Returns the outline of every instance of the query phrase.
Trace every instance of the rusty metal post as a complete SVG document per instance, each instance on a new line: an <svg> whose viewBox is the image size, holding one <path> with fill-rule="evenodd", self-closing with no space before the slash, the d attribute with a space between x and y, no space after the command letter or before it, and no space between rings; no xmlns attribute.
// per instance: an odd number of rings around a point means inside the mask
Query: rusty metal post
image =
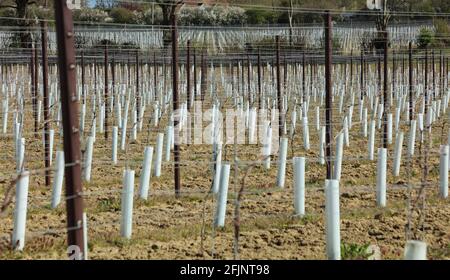
<svg viewBox="0 0 450 280"><path fill-rule="evenodd" d="M361 50L360 63L360 91L361 89L360 99L362 100L365 94L364 95L365 90L364 85L364 54L363 50Z"/></svg>
<svg viewBox="0 0 450 280"><path fill-rule="evenodd" d="M346 58L343 64L343 68L344 68L342 73L343 73L342 77L344 81L344 88L346 92L348 90L348 86L347 71L347 60ZM342 65L341 68L342 70Z"/></svg>
<svg viewBox="0 0 450 280"><path fill-rule="evenodd" d="M302 100L303 102L306 98L306 66L305 55L305 51L303 51L302 56L302 94L303 98Z"/></svg>
<svg viewBox="0 0 450 280"><path fill-rule="evenodd" d="M201 56L201 82L200 80L201 86L201 90L200 95L201 93L201 99L202 103L204 103L207 89L207 68L205 60L205 53L206 52L202 51ZM203 104L202 107L203 109Z"/></svg>
<svg viewBox="0 0 450 280"><path fill-rule="evenodd" d="M194 89L194 100L198 101L197 84L197 62L196 53L196 49L194 46L193 51L193 61L194 71L193 75Z"/></svg>
<svg viewBox="0 0 450 280"><path fill-rule="evenodd" d="M258 49L257 66L258 84L258 109L262 109L261 103L262 91L261 74L261 56L260 49Z"/></svg>
<svg viewBox="0 0 450 280"><path fill-rule="evenodd" d="M413 119L414 119L413 116L414 112L413 103L413 71L412 52L412 44L413 43L409 42L409 58L408 56L409 64L409 118L410 124Z"/></svg>
<svg viewBox="0 0 450 280"><path fill-rule="evenodd" d="M378 62L377 67L378 65L377 69L378 67L378 81L379 91L382 87L382 76L381 71L382 73L381 68L381 56L378 56Z"/></svg>
<svg viewBox="0 0 450 280"><path fill-rule="evenodd" d="M94 73L94 93L96 97L97 95L97 60L95 56L94 57L93 67ZM92 81L92 79L89 80Z"/></svg>
<svg viewBox="0 0 450 280"><path fill-rule="evenodd" d="M444 80L445 85L445 89L448 89L448 73L447 75L448 71L449 67L448 67L449 65L448 64L449 58L447 57L445 57L445 67L444 71L445 75L445 82Z"/></svg>
<svg viewBox="0 0 450 280"><path fill-rule="evenodd" d="M231 89L233 93L234 91L235 84L234 79L234 71L233 62L230 62L229 65L229 71L231 78Z"/></svg>
<svg viewBox="0 0 450 280"><path fill-rule="evenodd" d="M109 139L108 138L108 105L109 107L108 99L109 95L108 91L109 89L108 82L108 49L107 45L105 45L104 56L104 84L105 88L104 89L104 112L105 116L104 116L105 140Z"/></svg>
<svg viewBox="0 0 450 280"><path fill-rule="evenodd" d="M395 89L395 79L396 67L397 69L396 64L395 52L393 49L392 54L392 91L396 90Z"/></svg>
<svg viewBox="0 0 450 280"><path fill-rule="evenodd" d="M439 65L439 72L440 70L439 79L439 83L440 87L439 96L441 99L442 95L444 86L443 79L444 72L443 65L443 57L442 50L440 50Z"/></svg>
<svg viewBox="0 0 450 280"><path fill-rule="evenodd" d="M248 51L247 54L247 83L248 81L247 90L247 99L248 103L250 103L251 97L250 99L251 93L250 94L251 88L251 72L250 57Z"/></svg>
<svg viewBox="0 0 450 280"><path fill-rule="evenodd" d="M173 100L174 128L174 164L175 196L178 198L180 195L181 182L180 177L180 154L179 131L179 114L178 110L179 106L178 85L178 47L176 11L174 10L172 17L172 70L173 80L172 78L173 86ZM203 79L203 72L202 77Z"/></svg>
<svg viewBox="0 0 450 280"><path fill-rule="evenodd" d="M156 52L154 52L153 55L153 64L154 72L153 70L154 78L154 101L158 100L157 99L157 81L158 69L156 61Z"/></svg>
<svg viewBox="0 0 450 280"><path fill-rule="evenodd" d="M131 79L132 81L131 74L131 64L130 57L130 53L128 50L127 55L127 73L128 71L127 80L127 85L130 86L131 84Z"/></svg>
<svg viewBox="0 0 450 280"><path fill-rule="evenodd" d="M138 124L140 120L141 102L139 90L139 64L140 66L139 59L139 52L137 49L135 54L136 64L136 94L136 108L137 122Z"/></svg>
<svg viewBox="0 0 450 280"><path fill-rule="evenodd" d="M284 53L283 56L283 88L284 92L286 92L287 84L287 76L288 68L286 56L286 53Z"/></svg>
<svg viewBox="0 0 450 280"><path fill-rule="evenodd" d="M388 132L387 116L389 112L390 108L390 104L388 101L388 31L386 30L383 32L384 36L384 65L383 98L383 105L384 103L383 118L384 123L383 128L383 148L387 148L388 146L387 132Z"/></svg>
<svg viewBox="0 0 450 280"><path fill-rule="evenodd" d="M311 94L312 92L314 76L314 66L315 60L314 62L314 57L312 54L310 57L309 66L310 74L310 78L309 93Z"/></svg>
<svg viewBox="0 0 450 280"><path fill-rule="evenodd" d="M34 85L36 97L39 97L39 93L38 95L39 89L38 83L39 79L39 66L38 51L37 46L35 46L34 51L34 70L33 68L34 74Z"/></svg>
<svg viewBox="0 0 450 280"><path fill-rule="evenodd" d="M83 255L85 251L83 239L83 204L81 174L81 159L80 140L78 116L78 104L76 96L76 65L74 43L74 34L72 18L72 14L67 5L67 1L57 0L54 3L58 51L58 60L63 123L64 139L64 154L66 165L65 170L66 192L67 225L68 239L68 246L77 245Z"/></svg>
<svg viewBox="0 0 450 280"><path fill-rule="evenodd" d="M282 100L281 83L281 78L280 57L280 38L278 34L276 37L276 69L277 89L277 101L278 105L279 131L279 138L283 137L284 133L283 124Z"/></svg>
<svg viewBox="0 0 450 280"><path fill-rule="evenodd" d="M272 86L273 88L275 85L275 59L272 58L271 70Z"/></svg>
<svg viewBox="0 0 450 280"><path fill-rule="evenodd" d="M43 94L44 130L44 146L45 168L45 184L48 188L50 185L50 157L49 132L50 128L49 111L48 73L48 68L47 45L47 25L45 21L41 21L41 29L42 65L42 80Z"/></svg>
<svg viewBox="0 0 450 280"><path fill-rule="evenodd" d="M353 49L351 50L350 59L350 87L353 88Z"/></svg>
<svg viewBox="0 0 450 280"><path fill-rule="evenodd" d="M238 56L238 58L235 59L236 69L236 87L237 93L238 95L243 94L243 84L242 80L243 74L242 76L243 69L243 65L241 60L239 57L240 55L236 55Z"/></svg>
<svg viewBox="0 0 450 280"><path fill-rule="evenodd" d="M86 99L85 92L85 65L84 56L84 52L82 52L81 55L81 79L82 95L81 94L82 103L85 104L85 97Z"/></svg>
<svg viewBox="0 0 450 280"><path fill-rule="evenodd" d="M432 71L433 87L433 101L436 97L436 87L435 70L435 53L433 49L432 52Z"/></svg>
<svg viewBox="0 0 450 280"><path fill-rule="evenodd" d="M37 106L38 102L37 97L37 93L35 85L35 66L34 61L35 51L34 46L31 51L30 64L31 84L32 105L33 106L34 126L34 131L35 137L38 137L38 115Z"/></svg>
<svg viewBox="0 0 450 280"><path fill-rule="evenodd" d="M331 147L332 133L332 73L332 32L331 15L329 11L325 15L325 66L325 82L326 98L325 102L326 110L325 114L326 120L326 151L327 175L327 179L332 179L333 170L332 169L332 151Z"/></svg>
<svg viewBox="0 0 450 280"><path fill-rule="evenodd" d="M187 110L189 111L191 107L191 80L190 71L191 67L190 58L190 40L188 40L187 43L186 65L186 70L187 88Z"/></svg>
<svg viewBox="0 0 450 280"><path fill-rule="evenodd" d="M115 96L115 53L113 50L112 54L111 69L111 78L112 82L111 93L111 98L114 98ZM114 113L114 102L113 104L113 108L111 108Z"/></svg>
<svg viewBox="0 0 450 280"><path fill-rule="evenodd" d="M424 98L425 106L424 116L426 116L428 111L428 49L429 48L425 47L425 56L424 75L424 88L425 94Z"/></svg>
<svg viewBox="0 0 450 280"><path fill-rule="evenodd" d="M402 82L403 86L405 84L406 76L406 60L405 62L406 58L404 57L406 57L405 53L402 53Z"/></svg>
<svg viewBox="0 0 450 280"><path fill-rule="evenodd" d="M94 93L96 97L97 95L97 58L98 57L94 56ZM90 80L91 84L92 82L92 77Z"/></svg>
<svg viewBox="0 0 450 280"><path fill-rule="evenodd" d="M243 97L244 97L245 89L245 77L244 64L245 66L244 58L242 58L241 61L242 65L241 70L241 92Z"/></svg>

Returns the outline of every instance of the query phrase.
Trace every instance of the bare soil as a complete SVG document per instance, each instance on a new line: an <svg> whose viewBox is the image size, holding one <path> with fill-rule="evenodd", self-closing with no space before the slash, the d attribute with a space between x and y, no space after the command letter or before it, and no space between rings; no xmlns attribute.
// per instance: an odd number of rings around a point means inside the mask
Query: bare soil
<svg viewBox="0 0 450 280"><path fill-rule="evenodd" d="M246 166L232 167L225 228L215 230L212 226L216 200L208 193L211 184L212 174L210 163L212 149L210 145L182 145L182 196L178 199L174 198L173 162L164 162L161 177L157 178L152 175L149 201L142 201L136 196L145 145L155 145L157 129L163 133L167 120L163 119L160 128L153 128L148 137L146 123L136 142L128 142L126 151L119 151L119 163L115 167L111 161L111 137L106 142L103 134L97 133L91 183L83 183L86 210L88 217L89 259L233 259L234 233L233 218L235 207L235 200ZM275 187L277 166L275 155L269 171L260 166L255 167L246 178L245 191L241 205L239 248L239 259L326 259L324 215L324 184L326 168L315 160L307 160L306 181L306 217L294 217L292 181L293 173L291 161L287 164L285 189ZM375 197L376 159L372 161L367 160L367 139L361 136L357 110L355 106L349 147L344 147L344 159L340 184L341 228L341 241L346 244L369 245L379 245L382 259L402 259L406 238L408 189L407 162L406 154L408 131L407 126L402 126L405 136L400 177L392 177L393 142L389 148L387 208L376 208ZM14 203L9 206L0 220L0 259L62 259L67 258L65 202L56 209L50 209L51 187L44 186L43 162L44 154L41 137L30 136L33 126L31 111L27 111L25 130L26 144L26 169L34 170L30 178L29 204L27 222L26 244L23 252L11 251L10 240L13 229ZM439 144L447 142L439 123L432 129L433 143L430 155L428 186L423 190L426 203L418 229L413 225L414 236L427 242L429 259L450 259L450 201L439 198ZM120 220L122 176L125 167L136 170L132 240L126 240L120 237ZM1 200L15 176L14 144L11 135L0 137L0 196ZM294 156L318 157L318 134L313 125L310 126L311 146L310 152L303 149L301 123L297 122L297 131L293 142L289 141L288 159ZM250 161L258 159L261 145L238 145L235 152L233 145L225 146L223 161L232 161L234 152L238 155L239 160ZM410 180L413 184L412 202L421 201L418 197L422 172L419 163L421 158L415 156ZM54 151L62 149L61 139L56 131ZM376 147L380 145L381 130L377 129ZM152 109L146 109L146 120L153 117ZM420 221L419 212L414 211L413 222ZM310 123L313 124L314 117L311 103ZM421 152L416 141L416 156ZM335 134L340 127L334 126Z"/></svg>

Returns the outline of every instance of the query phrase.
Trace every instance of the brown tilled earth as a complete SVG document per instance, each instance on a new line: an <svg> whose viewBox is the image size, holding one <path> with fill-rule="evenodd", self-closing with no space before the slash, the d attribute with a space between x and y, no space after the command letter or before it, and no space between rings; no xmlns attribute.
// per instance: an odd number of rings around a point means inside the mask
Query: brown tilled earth
<svg viewBox="0 0 450 280"><path fill-rule="evenodd" d="M236 174L232 165L226 217L225 229L213 229L212 224L216 199L207 195L211 183L212 173L208 163L211 159L211 145L182 145L182 196L178 200L174 198L173 175L173 163L163 163L162 175L159 179L152 176L149 200L144 202L136 197L144 146L155 145L156 131L151 132L149 142L145 125L136 142L128 143L126 152L119 151L119 164L115 167L110 160L110 139L105 142L103 134L97 133L91 183L83 183L86 210L88 218L89 259L233 259L234 233L233 219L235 208L235 199L247 166L243 164L238 167ZM293 177L292 163L288 162L285 189L275 187L277 169L275 156L269 171L258 165L250 171L245 181L245 188L240 213L239 258L244 259L326 259L324 216L324 183L326 168L315 160L307 161L306 174L306 217L294 217L292 181ZM406 185L408 181L406 152L407 128L403 127L405 134L401 172L400 177L394 178L392 174L393 143L389 148L387 207L383 209L376 207L375 198L376 159L372 161L367 160L367 138L360 137L360 124L355 123L351 131L350 146L344 148L344 160L340 185L341 227L341 243L347 245L343 250L343 258L367 258L348 247L363 248L369 245L378 245L382 259L402 259L405 244L409 193ZM50 209L51 187L45 187L43 172L41 170L31 174L25 250L21 252L11 251L10 238L12 233L14 203L9 206L0 221L0 259L66 259L66 217L64 202L55 210ZM433 143L430 151L428 186L422 191L423 197L418 198L422 173L419 164L420 157L415 158L410 174L414 187L410 194L412 203L416 206L425 200L425 207L420 212L415 206L412 216L412 235L427 242L429 259L450 259L450 202L439 197L439 144L447 141L446 135L442 136L440 124L436 124L432 131ZM120 221L122 174L126 166L136 171L132 240L126 240L120 237ZM15 174L14 147L11 135L0 139L0 194L2 199ZM43 169L43 153L41 137L32 138L32 114L28 110L26 122L26 167L31 170ZM318 157L318 134L314 126L310 126L311 150L306 153L303 147L301 127L299 122L293 143L289 141L288 160L295 156ZM238 145L236 150L239 160L258 160L261 145ZM223 161L231 161L235 151L233 145L227 145L224 151ZM59 134L55 133L55 151L62 148ZM377 129L376 147L380 142L380 130ZM146 109L146 118L152 117L151 109ZM310 110L310 123L314 120L314 111ZM358 110L354 109L354 123L358 117ZM164 131L166 119L159 130ZM421 150L417 144L416 156ZM335 125L334 132L339 130Z"/></svg>

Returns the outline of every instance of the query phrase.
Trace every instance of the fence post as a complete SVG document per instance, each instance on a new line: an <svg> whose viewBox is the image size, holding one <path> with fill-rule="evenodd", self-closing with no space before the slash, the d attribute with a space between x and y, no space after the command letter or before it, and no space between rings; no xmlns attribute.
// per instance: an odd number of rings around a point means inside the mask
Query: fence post
<svg viewBox="0 0 450 280"><path fill-rule="evenodd" d="M187 43L186 65L186 70L187 88L187 110L190 111L191 105L191 81L190 70L191 66L190 59L190 40L188 40Z"/></svg>
<svg viewBox="0 0 450 280"><path fill-rule="evenodd" d="M108 89L109 91L108 82L108 47L109 46L105 45L104 56L104 87L105 85L104 94L104 116L105 140L109 139L108 138L108 103Z"/></svg>
<svg viewBox="0 0 450 280"><path fill-rule="evenodd" d="M49 138L49 132L50 128L49 126L50 122L49 117L49 112L48 79L48 70L47 47L47 24L44 20L41 23L41 31L42 53L42 69L43 81L44 117L44 146L45 168L45 184L47 187L50 186L50 158L51 156L49 152L50 151Z"/></svg>
<svg viewBox="0 0 450 280"><path fill-rule="evenodd" d="M365 91L364 84L364 52L365 51L361 50L360 61L360 88L361 92L360 96L360 100L363 100L364 92Z"/></svg>
<svg viewBox="0 0 450 280"><path fill-rule="evenodd" d="M194 46L193 51L193 61L194 71L193 75L194 91L194 100L196 101L198 100L197 83L197 60L196 49Z"/></svg>
<svg viewBox="0 0 450 280"><path fill-rule="evenodd" d="M332 42L331 44L332 36L331 32L332 27L331 22L331 16L328 11L325 16L325 78L326 100L326 110L325 114L326 118L326 153L327 175L327 179L332 179L331 147L332 131L332 89L331 85L332 63Z"/></svg>
<svg viewBox="0 0 450 280"><path fill-rule="evenodd" d="M283 137L284 133L283 124L283 116L281 102L282 101L281 94L282 96L281 87L281 79L280 58L280 38L278 34L276 37L276 65L277 63L276 70L277 90L277 96L278 108L279 114L278 112L279 126L279 138Z"/></svg>
<svg viewBox="0 0 450 280"><path fill-rule="evenodd" d="M257 71L258 79L258 109L262 109L261 98L262 91L261 74L261 56L260 49L258 49L258 55L257 59L258 67Z"/></svg>
<svg viewBox="0 0 450 280"><path fill-rule="evenodd" d="M35 69L34 56L36 55L34 46L31 51L30 67L31 81L32 104L33 108L34 124L34 129L35 137L38 137L38 99L37 90L35 86Z"/></svg>
<svg viewBox="0 0 450 280"><path fill-rule="evenodd" d="M302 103L302 105L306 97L306 66L305 55L305 51L303 51L302 54L302 97L303 95Z"/></svg>
<svg viewBox="0 0 450 280"><path fill-rule="evenodd" d="M353 90L353 49L351 50L350 59L350 83L351 93ZM353 101L352 99L352 104L351 104L353 107Z"/></svg>
<svg viewBox="0 0 450 280"><path fill-rule="evenodd" d="M424 78L424 89L425 97L424 102L425 102L424 116L427 116L428 106L428 49L429 48L425 47L425 53Z"/></svg>
<svg viewBox="0 0 450 280"><path fill-rule="evenodd" d="M67 163L65 172L66 176L66 198L67 220L68 246L76 245L80 250L81 255L78 259L82 259L85 250L84 246L83 227L83 203L81 177L81 160L80 139L78 117L78 102L76 96L76 65L74 43L74 34L72 17L72 13L67 6L67 1L55 1L54 3L58 52L58 58L61 100L64 137L64 154L65 162Z"/></svg>
<svg viewBox="0 0 450 280"><path fill-rule="evenodd" d="M395 76L397 68L396 61L395 52L393 49L392 54L392 89L394 92L395 88Z"/></svg>
<svg viewBox="0 0 450 280"><path fill-rule="evenodd" d="M432 71L433 87L433 99L431 100L435 100L436 96L436 87L435 70L435 53L433 48L432 53Z"/></svg>
<svg viewBox="0 0 450 280"><path fill-rule="evenodd" d="M383 136L383 148L387 148L388 146L388 119L387 121L389 111L390 109L390 105L388 101L388 32L386 29L383 34L384 34L384 71L383 92L383 109L384 107L383 113L384 117Z"/></svg>
<svg viewBox="0 0 450 280"><path fill-rule="evenodd" d="M247 102L250 103L251 103L251 65L249 52L247 50Z"/></svg>
<svg viewBox="0 0 450 280"><path fill-rule="evenodd" d="M200 91L201 99L202 103L204 103L204 101L207 89L207 67L205 61L205 54L204 49L201 54L201 82L200 80L201 86ZM203 104L202 104L202 108L203 108Z"/></svg>
<svg viewBox="0 0 450 280"><path fill-rule="evenodd" d="M155 102L157 99L157 81L158 69L156 61L156 52L154 52L153 55L153 64L154 72L153 70L154 80L154 95L153 97Z"/></svg>
<svg viewBox="0 0 450 280"><path fill-rule="evenodd" d="M174 164L175 196L178 198L180 195L181 180L180 179L180 162L179 124L179 120L180 116L178 110L179 106L178 85L178 47L176 10L174 9L172 16L172 60L173 58L172 66L172 70L173 80L172 78L173 86L173 105L174 127ZM204 76L204 73L202 73L202 81ZM171 141L168 138L167 141Z"/></svg>
<svg viewBox="0 0 450 280"><path fill-rule="evenodd" d="M81 81L82 93L81 95L82 103L85 104L85 65L84 56L84 52L81 52Z"/></svg>
<svg viewBox="0 0 450 280"><path fill-rule="evenodd" d="M136 50L136 82L135 80L136 86L136 112L137 116L136 123L139 123L140 121L141 102L140 98L139 89L139 52L140 51Z"/></svg>
<svg viewBox="0 0 450 280"><path fill-rule="evenodd" d="M410 124L413 119L414 119L413 114L414 114L413 101L413 71L412 52L412 44L413 43L409 42L409 52L408 56L409 60L409 118Z"/></svg>
<svg viewBox="0 0 450 280"><path fill-rule="evenodd" d="M35 93L38 98L38 90L39 72L39 66L38 55L38 51L37 46L36 46L35 45L34 52L34 83ZM39 105L38 103L37 105ZM37 45L37 42L36 44ZM39 116L38 117L39 119Z"/></svg>

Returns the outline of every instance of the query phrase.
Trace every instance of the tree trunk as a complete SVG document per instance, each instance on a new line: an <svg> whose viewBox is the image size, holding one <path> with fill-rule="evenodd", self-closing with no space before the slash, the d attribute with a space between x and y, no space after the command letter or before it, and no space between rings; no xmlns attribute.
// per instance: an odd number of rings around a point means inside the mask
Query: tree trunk
<svg viewBox="0 0 450 280"><path fill-rule="evenodd" d="M27 13L27 9L29 0L17 0L15 1L16 5L16 14L17 18L19 18L17 21L17 25L23 28L19 29L22 31L19 36L20 42L20 47L23 48L30 48L31 46L31 35L28 30L29 22L21 19L26 19Z"/></svg>
<svg viewBox="0 0 450 280"><path fill-rule="evenodd" d="M293 46L293 15L294 11L293 6L293 0L290 0L289 4L290 6L290 10L288 14L289 20L289 45L292 46Z"/></svg>
<svg viewBox="0 0 450 280"><path fill-rule="evenodd" d="M163 19L162 20L162 25L166 27L169 27L171 24L170 20L171 18L172 9L171 6L167 5L160 5L160 6L162 10ZM171 30L168 28L164 28L163 31L163 43L164 49L167 49L171 42Z"/></svg>

